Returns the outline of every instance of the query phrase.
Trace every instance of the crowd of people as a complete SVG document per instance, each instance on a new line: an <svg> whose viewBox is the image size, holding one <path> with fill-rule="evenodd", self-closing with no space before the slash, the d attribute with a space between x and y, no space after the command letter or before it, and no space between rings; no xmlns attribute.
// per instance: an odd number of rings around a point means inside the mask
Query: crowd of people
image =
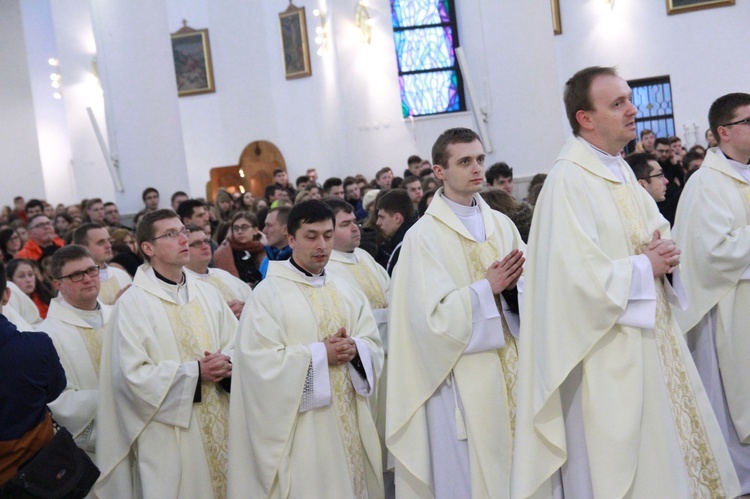
<svg viewBox="0 0 750 499"><path fill-rule="evenodd" d="M142 191L143 210L124 225L116 204L92 198L70 207L17 197L0 215L1 325L0 485L12 478L24 462L53 438L52 420L67 428L102 472L91 494L97 497L734 497L750 493L750 393L748 389L750 242L750 94L729 94L716 100L709 111L709 149L696 146L686 152L678 138L658 138L644 129L632 155L621 152L636 137L635 113L628 85L612 68L592 67L576 73L565 86L564 104L573 133L549 173L534 175L522 200L514 196L513 169L503 161L487 166L480 136L467 128L448 129L435 140L430 160L409 156L404 172L382 167L371 181L361 174L319 182L314 167L292 182L281 167L263 193L219 190L210 202L176 191L165 209L155 188Z"/></svg>

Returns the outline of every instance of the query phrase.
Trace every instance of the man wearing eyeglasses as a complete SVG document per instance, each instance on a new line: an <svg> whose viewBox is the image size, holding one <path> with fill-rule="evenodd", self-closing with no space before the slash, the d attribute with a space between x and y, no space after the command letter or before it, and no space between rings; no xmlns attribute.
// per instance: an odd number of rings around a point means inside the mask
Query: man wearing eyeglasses
<svg viewBox="0 0 750 499"><path fill-rule="evenodd" d="M39 329L47 333L52 339L66 373L67 383L65 391L49 406L55 420L70 431L77 443L94 459L97 434L96 426L99 368L104 330L110 316L111 308L97 300L100 286L99 269L88 251L80 245L71 245L60 249L52 256L50 269L54 278L53 285L59 293L58 297L52 300L46 319L40 324Z"/></svg>
<svg viewBox="0 0 750 499"><path fill-rule="evenodd" d="M24 246L19 250L15 256L18 259L24 258L36 261L40 261L45 256L49 256L58 248L64 245L63 240L56 236L54 230L53 225L49 218L42 214L38 214L30 217L27 226L29 237Z"/></svg>
<svg viewBox="0 0 750 499"><path fill-rule="evenodd" d="M214 288L182 270L189 261L189 233L172 210L158 210L145 214L138 225L136 236L139 247L147 262L138 268L133 284L116 303L103 345L99 405L99 433L108 437L97 441L97 462L102 474L94 492L100 497L186 497L217 498L226 497L227 425L229 401L228 391L232 368L230 356L238 321L221 296Z"/></svg>
<svg viewBox="0 0 750 499"><path fill-rule="evenodd" d="M708 150L701 168L692 175L683 192L678 207L674 232L677 243L683 250L682 277L691 306L686 311L674 310L680 324L687 333L688 343L720 424L742 486L742 494L750 494L750 361L750 177L750 93L732 93L719 98L711 105L708 116L710 128L719 145Z"/></svg>
<svg viewBox="0 0 750 499"><path fill-rule="evenodd" d="M666 194L667 186L669 182L666 178L662 169L658 162L648 153L634 153L626 157L625 160L631 168L638 182L656 202L664 201Z"/></svg>
<svg viewBox="0 0 750 499"><path fill-rule="evenodd" d="M204 228L189 223L186 227L190 232L188 242L190 257L189 261L184 268L185 272L209 284L218 290L235 315L239 319L245 303L253 290L249 285L223 269L209 267L212 258L211 245L211 240L206 234Z"/></svg>
<svg viewBox="0 0 750 499"><path fill-rule="evenodd" d="M113 256L110 234L104 226L97 223L87 223L77 228L73 233L73 243L85 247L91 255L100 272L100 287L99 298L102 303L112 306L122 293L133 283L129 274L121 269L107 265Z"/></svg>

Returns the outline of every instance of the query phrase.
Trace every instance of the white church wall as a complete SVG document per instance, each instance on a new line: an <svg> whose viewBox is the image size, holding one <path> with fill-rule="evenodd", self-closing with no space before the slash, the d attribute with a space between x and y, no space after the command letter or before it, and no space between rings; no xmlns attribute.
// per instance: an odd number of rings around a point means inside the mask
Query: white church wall
<svg viewBox="0 0 750 499"><path fill-rule="evenodd" d="M591 65L615 65L623 78L632 79L669 75L671 80L676 132L689 147L694 143L693 123L700 127L699 142L705 144L703 134L708 126L707 115L710 104L719 96L732 92L750 92L747 69L750 65L750 33L747 29L747 21L750 17L750 3L737 1L736 5L684 13L667 16L665 2L641 1L615 1L611 9L603 0L573 0L560 2L563 34L555 38L557 63L560 86L578 70ZM689 136L685 137L683 125L690 127Z"/></svg>

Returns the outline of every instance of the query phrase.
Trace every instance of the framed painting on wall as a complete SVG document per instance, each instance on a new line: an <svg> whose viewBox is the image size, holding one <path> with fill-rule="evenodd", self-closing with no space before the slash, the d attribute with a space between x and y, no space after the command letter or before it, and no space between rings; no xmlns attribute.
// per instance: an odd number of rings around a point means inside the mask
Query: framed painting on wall
<svg viewBox="0 0 750 499"><path fill-rule="evenodd" d="M179 97L185 96L215 92L215 88L211 57L208 29L195 30L187 26L186 21L183 21L183 28L172 34L171 39L177 86Z"/></svg>
<svg viewBox="0 0 750 499"><path fill-rule="evenodd" d="M735 0L667 0L667 13L670 15L704 9L731 5L735 5Z"/></svg>
<svg viewBox="0 0 750 499"><path fill-rule="evenodd" d="M555 35L563 34L562 33L560 10L559 0L551 0L552 21L553 25L553 31Z"/></svg>
<svg viewBox="0 0 750 499"><path fill-rule="evenodd" d="M295 79L312 75L307 37L305 11L304 7L296 7L290 3L289 7L283 12L279 14L279 19L285 75L287 79Z"/></svg>

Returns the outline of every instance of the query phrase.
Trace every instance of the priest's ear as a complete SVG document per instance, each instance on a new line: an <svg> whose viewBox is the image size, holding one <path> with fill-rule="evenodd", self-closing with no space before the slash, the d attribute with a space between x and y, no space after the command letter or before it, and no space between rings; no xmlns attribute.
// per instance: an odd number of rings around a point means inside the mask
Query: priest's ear
<svg viewBox="0 0 750 499"><path fill-rule="evenodd" d="M576 120L579 125L581 129L588 131L592 131L595 127L591 116L589 111L582 110L578 110L575 115Z"/></svg>

